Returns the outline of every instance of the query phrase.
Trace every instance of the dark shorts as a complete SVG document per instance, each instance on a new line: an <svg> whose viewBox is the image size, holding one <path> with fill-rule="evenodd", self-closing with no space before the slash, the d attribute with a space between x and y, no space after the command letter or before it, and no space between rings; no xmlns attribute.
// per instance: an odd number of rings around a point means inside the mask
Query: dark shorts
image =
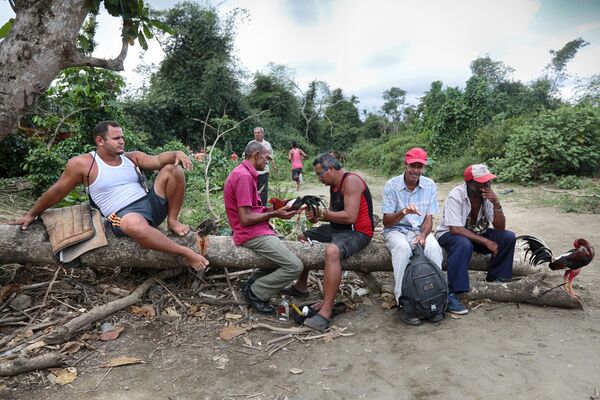
<svg viewBox="0 0 600 400"><path fill-rule="evenodd" d="M342 230L344 231L334 231L328 223L305 231L303 233L306 238L312 240L325 243L331 243L336 245L340 251L340 259L343 260L357 253L368 245L372 238L362 232Z"/></svg>
<svg viewBox="0 0 600 400"><path fill-rule="evenodd" d="M152 227L157 227L165 220L168 211L167 200L157 195L152 187L147 195L122 208L116 212L117 216L121 218L127 214L132 213L136 213L142 215L149 223ZM119 227L111 224L111 227L116 236L123 237L125 235Z"/></svg>
<svg viewBox="0 0 600 400"><path fill-rule="evenodd" d="M295 182L296 181L298 180L300 175L302 174L303 170L302 168L294 168L296 169L292 169L292 178Z"/></svg>

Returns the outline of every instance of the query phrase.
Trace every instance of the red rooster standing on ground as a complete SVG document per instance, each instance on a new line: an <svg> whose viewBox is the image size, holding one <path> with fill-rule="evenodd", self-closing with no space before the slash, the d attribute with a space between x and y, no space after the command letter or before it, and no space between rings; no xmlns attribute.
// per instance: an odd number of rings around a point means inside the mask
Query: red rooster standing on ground
<svg viewBox="0 0 600 400"><path fill-rule="evenodd" d="M572 296L579 298L574 292L572 286L572 280L580 273L581 268L589 264L593 259L595 254L594 249L587 240L580 238L575 240L573 244L574 248L555 258L552 252L549 248L542 240L532 236L524 235L515 238L523 242L522 246L525 250L525 258L529 258L529 263L533 265L538 265L548 262L551 270L557 270L566 269L563 277L565 284L565 290Z"/></svg>

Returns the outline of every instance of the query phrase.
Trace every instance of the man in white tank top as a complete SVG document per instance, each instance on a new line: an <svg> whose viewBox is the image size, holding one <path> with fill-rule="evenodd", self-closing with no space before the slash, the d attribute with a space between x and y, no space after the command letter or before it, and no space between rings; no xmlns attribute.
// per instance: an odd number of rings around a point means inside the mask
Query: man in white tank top
<svg viewBox="0 0 600 400"><path fill-rule="evenodd" d="M26 229L32 221L44 211L60 201L81 183L88 187L90 197L96 204L104 216L113 222L113 230L117 234L122 233L132 238L142 247L161 251L182 257L187 264L197 270L203 270L209 262L202 256L191 249L174 242L156 228L166 217L169 230L181 236L187 234L190 228L178 221L178 215L182 205L185 191L185 176L178 163L188 170L192 168L192 163L184 151L166 152L153 156L137 151L124 153L124 138L122 130L117 123L110 121L103 121L94 128L93 134L97 151L71 158L59 180L45 192L25 215L12 223L22 225L22 229ZM135 166L145 170L160 170L149 193L142 187Z"/></svg>

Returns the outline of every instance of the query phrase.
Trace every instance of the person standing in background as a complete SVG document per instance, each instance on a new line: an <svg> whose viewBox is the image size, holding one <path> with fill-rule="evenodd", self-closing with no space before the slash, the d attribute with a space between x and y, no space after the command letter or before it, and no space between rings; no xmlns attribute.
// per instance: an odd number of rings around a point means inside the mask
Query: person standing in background
<svg viewBox="0 0 600 400"><path fill-rule="evenodd" d="M298 148L297 144L294 140L291 145L292 147L288 153L288 159L291 163L292 173L292 178L296 183L296 190L300 190L300 187L302 182L302 178L303 166L302 161L308 157L302 149Z"/></svg>
<svg viewBox="0 0 600 400"><path fill-rule="evenodd" d="M269 165L269 163L272 163L274 169L276 166L273 157L273 150L271 145L268 141L264 140L264 129L261 127L257 127L253 129L255 139L249 142L249 144L255 141L263 145L267 149L268 153L268 162L263 171L258 171L258 188L260 195L261 202L263 206L267 204L268 194Z"/></svg>

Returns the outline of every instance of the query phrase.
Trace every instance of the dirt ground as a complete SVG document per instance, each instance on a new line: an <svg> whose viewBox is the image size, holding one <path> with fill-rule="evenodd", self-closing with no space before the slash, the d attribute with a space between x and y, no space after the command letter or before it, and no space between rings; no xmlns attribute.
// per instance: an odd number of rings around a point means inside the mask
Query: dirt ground
<svg viewBox="0 0 600 400"><path fill-rule="evenodd" d="M11 388L9 380L0 380L0 398L39 399L326 399L591 399L600 399L600 263L596 260L576 278L574 287L584 300L585 310L578 311L505 303L485 303L458 319L446 317L441 323L410 327L400 322L395 308L390 310L382 308L382 298L377 295L363 297L357 309L336 317L334 324L355 335L331 340L318 339L293 343L270 357L264 350L267 341L279 335L265 330L252 330L246 335L254 348L243 347L245 342L242 336L229 341L219 340L218 332L225 324L224 315L215 323L174 320L155 320L150 322L124 317L117 322L125 328L118 340L97 343L97 350L79 364L77 379L67 386L40 384L38 373L21 375L18 388ZM506 215L508 228L519 234L531 234L541 237L558 253L571 247L575 237L584 237L600 250L600 215L566 214L553 207L536 206L537 197L548 195L535 188L500 185L494 187L498 193L511 188L511 193L499 195ZM142 358L146 363L108 369L98 367L104 362L120 355ZM375 199L377 213L381 213L381 193L386 179L365 176ZM318 184L306 184L301 193L326 194L328 189ZM456 182L439 185L440 204ZM268 320L271 325L288 326L273 319ZM300 374L290 373L293 368L302 369Z"/></svg>

